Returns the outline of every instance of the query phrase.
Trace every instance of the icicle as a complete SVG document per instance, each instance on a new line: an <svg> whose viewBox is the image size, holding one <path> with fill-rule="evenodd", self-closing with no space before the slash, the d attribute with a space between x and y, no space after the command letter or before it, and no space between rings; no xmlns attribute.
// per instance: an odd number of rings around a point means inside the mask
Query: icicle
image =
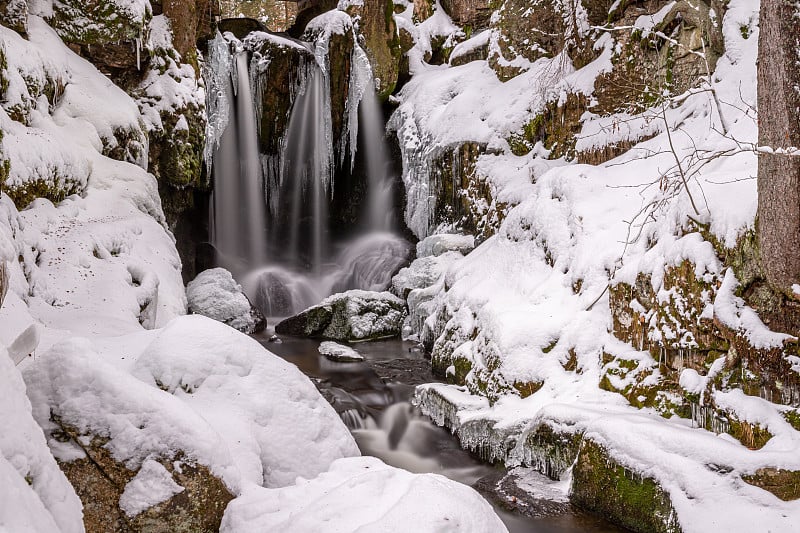
<svg viewBox="0 0 800 533"><path fill-rule="evenodd" d="M140 67L141 44L142 40L140 36L135 39L136 55L136 65L137 71L141 70Z"/></svg>

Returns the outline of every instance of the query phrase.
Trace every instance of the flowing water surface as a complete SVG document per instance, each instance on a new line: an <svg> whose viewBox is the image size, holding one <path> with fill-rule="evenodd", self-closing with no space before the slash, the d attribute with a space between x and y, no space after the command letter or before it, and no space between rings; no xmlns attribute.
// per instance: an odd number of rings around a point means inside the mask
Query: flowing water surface
<svg viewBox="0 0 800 533"><path fill-rule="evenodd" d="M510 475L504 467L487 464L460 447L457 438L445 429L437 426L409 403L415 385L436 380L430 373L430 363L416 344L397 340L366 342L351 345L367 360L362 363L346 363L330 361L318 353L319 341L282 336L280 343L270 342L270 332L255 336L267 349L294 364L314 381L351 430L363 455L376 456L388 464L417 473L435 473L474 487L487 497L511 533L560 533L575 532L610 533L622 531L598 518L577 511L568 504L563 483L556 482L528 469L514 469Z"/></svg>

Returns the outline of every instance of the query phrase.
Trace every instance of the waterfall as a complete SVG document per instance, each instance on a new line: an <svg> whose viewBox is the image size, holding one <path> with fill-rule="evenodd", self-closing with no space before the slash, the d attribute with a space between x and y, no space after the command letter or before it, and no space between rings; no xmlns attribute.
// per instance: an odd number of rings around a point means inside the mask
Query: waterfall
<svg viewBox="0 0 800 533"><path fill-rule="evenodd" d="M241 272L250 265L262 264L267 260L266 247L266 219L253 99L249 81L247 52L237 51L232 59L218 63L231 68L229 76L219 79L225 81L213 89L222 92L216 96L227 107L227 111L218 111L226 116L226 127L218 138L216 152L213 157L213 171L215 186L212 199L212 216L211 241L219 256L219 262L235 272Z"/></svg>
<svg viewBox="0 0 800 533"><path fill-rule="evenodd" d="M208 120L206 160L213 169L212 240L220 263L233 272L252 301L268 316L288 316L316 303L329 294L349 289L385 290L412 250L408 242L393 233L393 179L381 106L375 91L375 81L366 53L356 44L353 49L341 134L334 145L329 48L324 38L314 43L289 43L296 49L304 47L309 53L300 57L299 65L289 81L291 106L285 131L271 153L261 153L257 127L262 121L264 97L274 79L264 56L256 53L248 70L248 44L218 35L209 46L209 70L206 74ZM332 226L337 172L359 182L365 196L353 195L354 201L364 198L359 217L347 231ZM332 230L342 233L334 243ZM349 194L347 187L336 194ZM350 155L348 175L346 154Z"/></svg>
<svg viewBox="0 0 800 533"><path fill-rule="evenodd" d="M285 248L284 258L293 266L305 266L316 275L320 275L327 245L328 205L333 183L333 167L331 142L330 91L326 73L320 64L310 66L312 70L307 77L295 102L284 141L280 167L280 180L277 190L268 191L271 206L276 206L270 216L276 231L272 232L272 248L278 250ZM281 223L289 230L288 242L283 242L285 233L281 231Z"/></svg>

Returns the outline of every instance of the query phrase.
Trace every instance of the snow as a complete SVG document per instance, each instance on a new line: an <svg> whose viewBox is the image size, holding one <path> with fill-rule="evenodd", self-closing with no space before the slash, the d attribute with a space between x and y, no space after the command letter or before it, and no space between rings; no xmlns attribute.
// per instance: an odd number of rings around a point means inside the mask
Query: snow
<svg viewBox="0 0 800 533"><path fill-rule="evenodd" d="M480 32L468 39L456 45L450 54L449 62L452 64L455 59L474 52L483 47L488 46L490 37L490 31L486 30Z"/></svg>
<svg viewBox="0 0 800 533"><path fill-rule="evenodd" d="M0 458L0 526L10 531L22 531L76 533L83 531L82 510L80 501L48 449L44 434L31 415L31 404L26 395L26 389L18 370L14 366L5 349L0 342L0 388L3 392L3 400L0 404Z"/></svg>
<svg viewBox="0 0 800 533"><path fill-rule="evenodd" d="M422 258L430 256L438 256L451 251L455 251L465 255L474 249L475 245L475 241L474 236L470 235L448 234L432 235L424 239L417 244L417 257Z"/></svg>
<svg viewBox="0 0 800 533"><path fill-rule="evenodd" d="M323 341L319 347L319 353L334 361L347 362L354 362L363 361L364 357L358 353L355 349L347 346L330 341Z"/></svg>
<svg viewBox="0 0 800 533"><path fill-rule="evenodd" d="M471 488L435 474L419 475L385 465L378 459L365 457L338 460L334 463L329 471L312 480L300 479L297 484L279 489L252 488L228 506L221 528L223 533L234 533L254 531L292 531L297 533L323 531L351 532L362 531L403 532L455 532L464 533L505 532L506 528L494 513L490 505Z"/></svg>
<svg viewBox="0 0 800 533"><path fill-rule="evenodd" d="M165 467L156 461L149 459L143 463L141 468L133 478L127 483L119 500L119 507L128 517L132 518L153 506L168 500L185 489L176 483Z"/></svg>
<svg viewBox="0 0 800 533"><path fill-rule="evenodd" d="M771 332L735 293L739 283L689 217L696 219L728 248L753 227L756 210L756 152L757 126L754 116L757 5L734 0L723 21L726 51L710 81L721 107L707 91L691 91L643 114L584 115L577 150L587 151L622 141L641 141L624 155L598 166L543 160L549 154L538 145L526 156L512 156L504 140L538 112L540 103L572 91L590 94L595 78L610 67L611 38L597 40L598 60L577 71L567 65L554 80L545 77L548 58L527 65L528 70L502 85L482 60L453 68L423 65L398 96L399 107L392 119L403 153L407 224L421 238L437 232L430 211L436 185L430 161L440 147L470 141L486 143L488 152L477 159L476 175L489 186L494 204L502 193L509 204L497 232L465 257L451 256L439 266L428 258L419 259L394 278L394 291L408 294L407 332L432 345L434 357L466 360L472 365L464 387L433 385L417 388L417 402L438 423L452 425L463 445L473 445L499 459L539 466L550 459L528 456L521 445L509 452L508 442L522 443L524 432L544 421L579 432L609 448L612 457L639 475L656 479L672 498L683 531L760 529L786 530L800 515L798 502L782 503L769 493L741 482L740 475L768 466L797 470L797 432L788 428L780 406L736 392L715 392L713 400L739 419L768 428L774 436L762 450L751 451L735 440L693 427L689 420L663 420L652 408L634 409L622 396L598 388L603 375L621 389L637 380L656 386L663 378L652 356L612 337L607 286L635 282L641 273L648 277L657 300L680 303L665 285L666 270L690 260L697 278L712 287L703 296L703 318L718 320L760 348L778 347L793 337ZM700 212L695 214L685 188L670 197L659 188L660 179L676 163L665 134L669 127L678 158L700 149L727 155L689 165L689 190ZM685 369L679 383L687 392L702 395L726 361L718 359L704 375ZM605 374L601 361L604 354L636 364L625 377ZM512 384L542 383L541 390L524 399L508 392ZM642 29L656 23L662 13L638 21ZM748 39L742 38L739 23L753 30ZM723 461L725 468L717 471L707 466ZM564 368L574 358L575 371ZM737 508L721 516L719 509ZM695 341L681 338L688 348Z"/></svg>
<svg viewBox="0 0 800 533"><path fill-rule="evenodd" d="M244 293L241 286L234 280L231 273L223 268L214 268L203 271L197 277L187 285L188 308L190 312L203 315L226 324L240 331L251 333L256 329L256 322L251 313L251 305Z"/></svg>

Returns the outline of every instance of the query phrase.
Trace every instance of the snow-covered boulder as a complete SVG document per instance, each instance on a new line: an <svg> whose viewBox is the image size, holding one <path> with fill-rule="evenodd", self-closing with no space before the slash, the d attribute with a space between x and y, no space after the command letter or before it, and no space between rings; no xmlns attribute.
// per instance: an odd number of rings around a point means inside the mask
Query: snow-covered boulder
<svg viewBox="0 0 800 533"><path fill-rule="evenodd" d="M34 416L85 504L93 500L107 477L116 481L110 497L113 505L90 508L92 512L123 513L118 503L127 489L126 509L143 513L140 520L165 513L205 520L209 518L196 510L209 508L218 525L227 502L247 484L281 487L295 482L297 476L312 478L327 470L334 460L360 454L354 440L332 407L323 399L310 381L294 366L267 352L257 341L218 322L202 316L193 315L176 318L162 330L93 341L74 339L62 342L32 361L24 372ZM162 489L176 490L159 468L147 461L155 461L167 470L175 483L184 489L164 501L148 500L154 510L142 510L141 490L126 486L138 478L140 484L157 477ZM149 469L139 476L144 465Z"/></svg>
<svg viewBox="0 0 800 533"><path fill-rule="evenodd" d="M319 304L281 322L275 327L278 334L327 338L348 341L362 341L399 336L405 312L405 302L388 292L376 292L357 290L351 290L330 296Z"/></svg>
<svg viewBox="0 0 800 533"><path fill-rule="evenodd" d="M28 399L24 382L4 348L0 344L0 389L2 396L0 403L0 529L9 531L78 533L83 531L81 504L73 488L58 466L47 445L44 434L31 415L31 404Z"/></svg>
<svg viewBox="0 0 800 533"><path fill-rule="evenodd" d="M465 255L472 251L475 247L475 241L474 236L470 235L450 234L436 234L425 238L417 244L417 257L420 258L431 256L438 256L451 251L455 251Z"/></svg>
<svg viewBox="0 0 800 533"><path fill-rule="evenodd" d="M324 356L333 361L344 362L359 362L364 360L364 357L355 350L353 348L330 341L325 341L320 344L319 349L319 353Z"/></svg>
<svg viewBox="0 0 800 533"><path fill-rule="evenodd" d="M461 533L501 533L507 530L487 501L470 487L435 474L413 474L405 470L391 467L372 457L338 459L329 471L311 480L300 479L295 485L277 489L252 488L231 503L226 511L221 528L222 533L242 533L256 531L291 531L295 533L326 531L347 532L364 531L432 533L456 532Z"/></svg>
<svg viewBox="0 0 800 533"><path fill-rule="evenodd" d="M455 251L451 251L436 255L430 255L419 258L413 261L411 265L400 270L392 279L392 291L399 296L407 298L409 293L416 289L423 289L432 285L445 273L450 265L464 256L460 253Z"/></svg>
<svg viewBox="0 0 800 533"><path fill-rule="evenodd" d="M187 286L188 307L190 312L208 317L228 325L244 333L250 334L263 330L266 326L266 320L259 310L253 307L240 286L233 278L230 272L223 268L213 268L202 272L192 281Z"/></svg>

